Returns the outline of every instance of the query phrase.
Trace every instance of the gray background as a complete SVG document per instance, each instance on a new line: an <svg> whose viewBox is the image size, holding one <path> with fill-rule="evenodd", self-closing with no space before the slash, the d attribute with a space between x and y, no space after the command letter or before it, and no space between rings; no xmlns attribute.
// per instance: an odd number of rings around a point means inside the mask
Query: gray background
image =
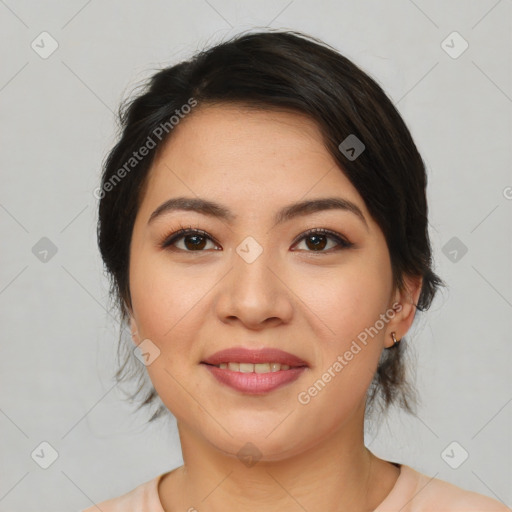
<svg viewBox="0 0 512 512"><path fill-rule="evenodd" d="M102 160L115 139L114 113L121 99L154 70L191 55L194 51L244 29L266 26L301 30L321 38L352 59L381 84L406 120L428 167L430 226L437 271L450 286L439 295L429 312L419 316L408 336L414 341L417 383L423 401L416 419L395 411L367 434L367 445L379 456L410 465L417 470L512 504L512 388L511 384L512 242L512 179L511 170L512 92L511 67L512 1L368 0L350 2L285 0L236 2L232 0L152 1L0 1L1 66L0 73L1 141L0 221L1 225L0 302L2 336L0 415L0 511L72 511L120 494L182 463L174 420L146 427L146 413L134 414L112 379L116 364L117 323L108 313L107 286L95 240L96 206L93 190L98 184ZM46 440L59 456L46 470L39 466L52 455ZM51 40L40 33L47 31L59 46L48 58ZM41 253L48 241L52 241L58 252ZM455 30L470 45L461 55L463 41L451 35ZM457 469L451 468L462 460L462 448L470 455ZM444 449L456 440L454 451Z"/></svg>

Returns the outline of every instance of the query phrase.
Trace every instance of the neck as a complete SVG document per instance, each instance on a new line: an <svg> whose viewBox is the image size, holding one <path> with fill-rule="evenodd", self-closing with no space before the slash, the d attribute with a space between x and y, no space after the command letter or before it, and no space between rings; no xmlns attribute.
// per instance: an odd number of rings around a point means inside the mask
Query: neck
<svg viewBox="0 0 512 512"><path fill-rule="evenodd" d="M372 511L382 501L392 488L398 475L398 469L376 457L365 447L362 420L361 416L321 441L297 454L277 460L259 460L253 464L245 464L234 455L226 455L186 426L178 422L184 465L173 471L173 477L161 482L160 497L165 510L199 510L211 512L230 511L247 512L260 509L268 512L294 510L350 510L354 512Z"/></svg>

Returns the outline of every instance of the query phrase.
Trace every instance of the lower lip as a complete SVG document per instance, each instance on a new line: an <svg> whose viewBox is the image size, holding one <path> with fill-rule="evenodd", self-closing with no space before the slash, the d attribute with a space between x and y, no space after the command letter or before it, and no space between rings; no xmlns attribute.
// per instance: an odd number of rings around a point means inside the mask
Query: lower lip
<svg viewBox="0 0 512 512"><path fill-rule="evenodd" d="M228 370L219 368L219 367L202 363L220 383L224 384L238 391L250 394L264 394L296 380L308 367L303 367L291 368L287 370L280 370L276 372L260 373L246 373Z"/></svg>

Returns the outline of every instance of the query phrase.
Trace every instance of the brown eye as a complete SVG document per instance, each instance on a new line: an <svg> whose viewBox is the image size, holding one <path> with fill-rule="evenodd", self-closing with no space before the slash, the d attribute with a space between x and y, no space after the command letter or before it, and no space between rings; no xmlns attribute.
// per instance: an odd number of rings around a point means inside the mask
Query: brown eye
<svg viewBox="0 0 512 512"><path fill-rule="evenodd" d="M312 229L301 236L298 241L300 242L304 240L308 251L306 252L330 252L330 250L337 247L340 249L351 247L353 244L345 239L340 235L329 230L323 229ZM335 242L334 245L325 250L329 243L329 239Z"/></svg>
<svg viewBox="0 0 512 512"><path fill-rule="evenodd" d="M205 232L193 229L181 229L165 238L161 245L162 248L170 248L180 250L187 252L203 252L208 241L214 241ZM178 248L177 243L183 239L183 246Z"/></svg>

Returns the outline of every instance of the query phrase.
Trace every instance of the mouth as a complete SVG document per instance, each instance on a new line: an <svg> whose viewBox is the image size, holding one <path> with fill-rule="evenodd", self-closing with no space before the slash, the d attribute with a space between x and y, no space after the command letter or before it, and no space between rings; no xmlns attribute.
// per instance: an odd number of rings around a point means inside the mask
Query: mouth
<svg viewBox="0 0 512 512"><path fill-rule="evenodd" d="M266 348L257 350L240 347L234 347L216 353L200 362L219 383L246 394L265 394L295 380L310 367L305 361L294 355L278 349Z"/></svg>

